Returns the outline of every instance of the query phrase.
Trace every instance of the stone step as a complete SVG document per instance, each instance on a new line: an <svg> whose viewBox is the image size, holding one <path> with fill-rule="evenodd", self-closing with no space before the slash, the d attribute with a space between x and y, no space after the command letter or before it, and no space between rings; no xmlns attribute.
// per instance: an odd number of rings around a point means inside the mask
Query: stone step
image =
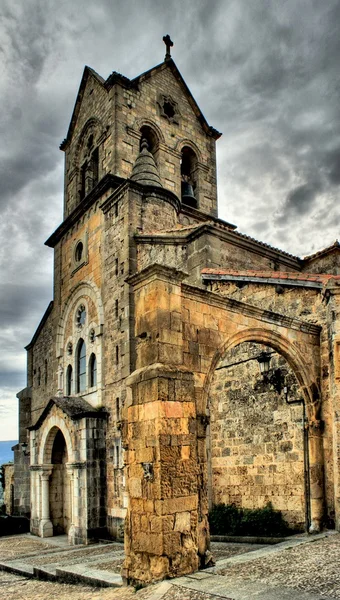
<svg viewBox="0 0 340 600"><path fill-rule="evenodd" d="M123 583L121 576L116 573L111 573L97 569L93 569L88 565L79 564L77 565L73 565L66 568L60 567L56 569L56 574L57 580L67 583L80 583L97 587L121 587Z"/></svg>
<svg viewBox="0 0 340 600"><path fill-rule="evenodd" d="M33 571L34 577L35 577L40 580L47 581L53 581L53 582L57 581L56 568L52 565L47 565L49 566L45 566L33 567Z"/></svg>
<svg viewBox="0 0 340 600"><path fill-rule="evenodd" d="M0 562L0 570L19 575L26 577L33 577L34 573L33 566L19 561L13 561L9 562Z"/></svg>

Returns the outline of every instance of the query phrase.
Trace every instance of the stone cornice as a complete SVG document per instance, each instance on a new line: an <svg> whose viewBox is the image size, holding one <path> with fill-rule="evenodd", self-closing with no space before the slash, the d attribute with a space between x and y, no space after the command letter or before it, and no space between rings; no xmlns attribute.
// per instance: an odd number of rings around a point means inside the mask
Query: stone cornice
<svg viewBox="0 0 340 600"><path fill-rule="evenodd" d="M279 286L298 287L321 290L323 287L323 283L314 281L285 278L273 277L269 278L261 277L257 277L256 275L250 276L226 275L220 274L202 273L202 281L205 282L213 281L228 282L240 282L244 284L262 284Z"/></svg>
<svg viewBox="0 0 340 600"><path fill-rule="evenodd" d="M228 224L213 222L210 218L209 222L198 223L196 228L189 230L184 229L168 233L156 232L152 233L140 234L135 238L138 243L182 244L191 242L205 234L214 236L233 245L244 249L258 255L267 257L272 260L280 260L281 263L294 269L300 271L300 260L297 258L277 249L271 247L263 243L238 233L231 228Z"/></svg>
<svg viewBox="0 0 340 600"><path fill-rule="evenodd" d="M148 281L159 279L169 282L169 281L174 283L179 284L187 277L188 277L188 273L182 271L174 268L159 264L153 264L148 266L141 271L127 278L125 281L131 285L137 288L144 284Z"/></svg>
<svg viewBox="0 0 340 600"><path fill-rule="evenodd" d="M114 193L101 204L101 208L105 214L108 212L112 206L120 198L129 190L135 191L141 195L143 200L152 197L158 198L171 204L175 209L178 214L181 209L181 203L177 196L171 191L161 187L149 185L144 185L127 178L114 192Z"/></svg>
<svg viewBox="0 0 340 600"><path fill-rule="evenodd" d="M155 363L139 369L130 374L126 380L126 385L130 386L140 382L161 377L177 379L184 379L191 380L193 377L193 372L184 366L182 365L175 365L160 363Z"/></svg>
<svg viewBox="0 0 340 600"><path fill-rule="evenodd" d="M319 337L322 328L321 326L309 323L296 318L290 317L271 311L262 309L249 304L228 298L223 297L218 294L195 287L188 284L182 283L182 289L185 295L228 310L232 312L255 318L268 323L296 330Z"/></svg>

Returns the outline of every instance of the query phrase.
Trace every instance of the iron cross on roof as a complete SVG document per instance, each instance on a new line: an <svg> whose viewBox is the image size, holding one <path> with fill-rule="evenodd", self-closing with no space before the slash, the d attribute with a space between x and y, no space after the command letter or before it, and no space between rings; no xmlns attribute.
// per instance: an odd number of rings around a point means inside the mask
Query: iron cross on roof
<svg viewBox="0 0 340 600"><path fill-rule="evenodd" d="M165 60L167 60L171 59L170 48L174 45L168 33L166 36L163 36L163 40L166 46L166 51Z"/></svg>

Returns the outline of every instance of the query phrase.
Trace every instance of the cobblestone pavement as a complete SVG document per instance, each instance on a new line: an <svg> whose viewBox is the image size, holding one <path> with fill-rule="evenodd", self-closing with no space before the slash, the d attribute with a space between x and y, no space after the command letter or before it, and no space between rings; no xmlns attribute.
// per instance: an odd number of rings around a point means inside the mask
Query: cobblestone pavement
<svg viewBox="0 0 340 600"><path fill-rule="evenodd" d="M215 594L211 594L194 590L189 590L181 586L173 585L170 590L163 595L162 600L218 600L218 598ZM228 600L225 596L222 600Z"/></svg>
<svg viewBox="0 0 340 600"><path fill-rule="evenodd" d="M214 556L215 560L219 560L246 553L250 552L266 547L264 544L233 543L213 542L211 544L211 550Z"/></svg>
<svg viewBox="0 0 340 600"><path fill-rule="evenodd" d="M220 598L232 600L241 598L240 589L252 590L241 597L246 599L263 598L325 599L340 600L340 534L332 533L323 538L308 538L307 543L290 544L294 547L261 547L248 544L232 544L214 543L214 550L217 558L223 561L214 568L189 577L151 586L135 592L134 588L96 588L83 585L74 585L46 582L26 578L0 571L0 600L101 600L216 600ZM28 536L17 536L0 540L0 559L18 558L22 559L24 555L36 553L38 548L45 554L47 560L63 560L68 552L63 548L57 548ZM82 561L89 561L93 552L100 550L99 556L94 553L95 568L118 570L121 559L121 546L115 543L111 548L114 565L109 567L109 551L95 547L79 548L79 556ZM75 552L73 547L69 552L71 557ZM253 558L251 550L255 550ZM51 557L55 551L55 558Z"/></svg>
<svg viewBox="0 0 340 600"><path fill-rule="evenodd" d="M5 561L15 559L30 553L40 552L42 553L46 550L51 550L51 545L40 540L34 539L32 536L20 535L19 536L15 536L0 538L0 560Z"/></svg>
<svg viewBox="0 0 340 600"><path fill-rule="evenodd" d="M236 582L253 581L270 585L283 586L319 595L340 600L340 534L333 534L328 537L274 554L242 564L231 564L221 569L216 568L216 573Z"/></svg>

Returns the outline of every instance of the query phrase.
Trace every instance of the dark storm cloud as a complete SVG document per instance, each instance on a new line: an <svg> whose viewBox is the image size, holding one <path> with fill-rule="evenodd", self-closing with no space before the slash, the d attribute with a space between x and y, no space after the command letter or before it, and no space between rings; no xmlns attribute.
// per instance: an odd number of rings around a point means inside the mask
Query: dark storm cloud
<svg viewBox="0 0 340 600"><path fill-rule="evenodd" d="M328 179L330 184L337 186L340 186L340 147L328 152L324 156L324 170L325 174Z"/></svg>
<svg viewBox="0 0 340 600"><path fill-rule="evenodd" d="M319 182L312 183L301 185L290 191L281 209L280 214L276 217L275 222L279 225L285 223L293 218L302 218L313 209L314 205L319 193L321 192L321 186Z"/></svg>
<svg viewBox="0 0 340 600"><path fill-rule="evenodd" d="M286 214L289 213L301 216L310 211L311 207L313 204L321 188L319 182L314 184L307 184L299 186L295 189L289 192L286 203L284 208Z"/></svg>
<svg viewBox="0 0 340 600"><path fill-rule="evenodd" d="M51 297L52 255L42 244L61 220L63 185L63 154L57 149L67 130L84 65L88 64L105 78L115 69L132 78L163 60L165 50L161 37L168 32L174 40L173 57L209 123L225 134L217 143L220 213L223 218L238 225L240 230L295 254L307 254L331 242L339 235L340 211L338 204L340 177L340 38L338 34L340 19L340 2L336 0L255 0L190 0L181 3L176 0L110 0L59 2L48 0L2 0L0 11L1 110L0 115L0 217L1 347L9 350L0 368L9 386L0 392L0 405L13 406L14 391L25 363L24 345L28 343Z"/></svg>
<svg viewBox="0 0 340 600"><path fill-rule="evenodd" d="M42 303L47 303L49 295L49 290L46 290L46 285L42 284L38 285L34 283L30 286L25 286L25 292L23 295L22 283L16 282L11 284L7 283L5 288L0 289L0 323L7 323L15 319L16 322L28 320L27 308L28 304L30 307L30 311L36 312L38 308L40 311ZM31 324L31 317L29 317L29 321Z"/></svg>

